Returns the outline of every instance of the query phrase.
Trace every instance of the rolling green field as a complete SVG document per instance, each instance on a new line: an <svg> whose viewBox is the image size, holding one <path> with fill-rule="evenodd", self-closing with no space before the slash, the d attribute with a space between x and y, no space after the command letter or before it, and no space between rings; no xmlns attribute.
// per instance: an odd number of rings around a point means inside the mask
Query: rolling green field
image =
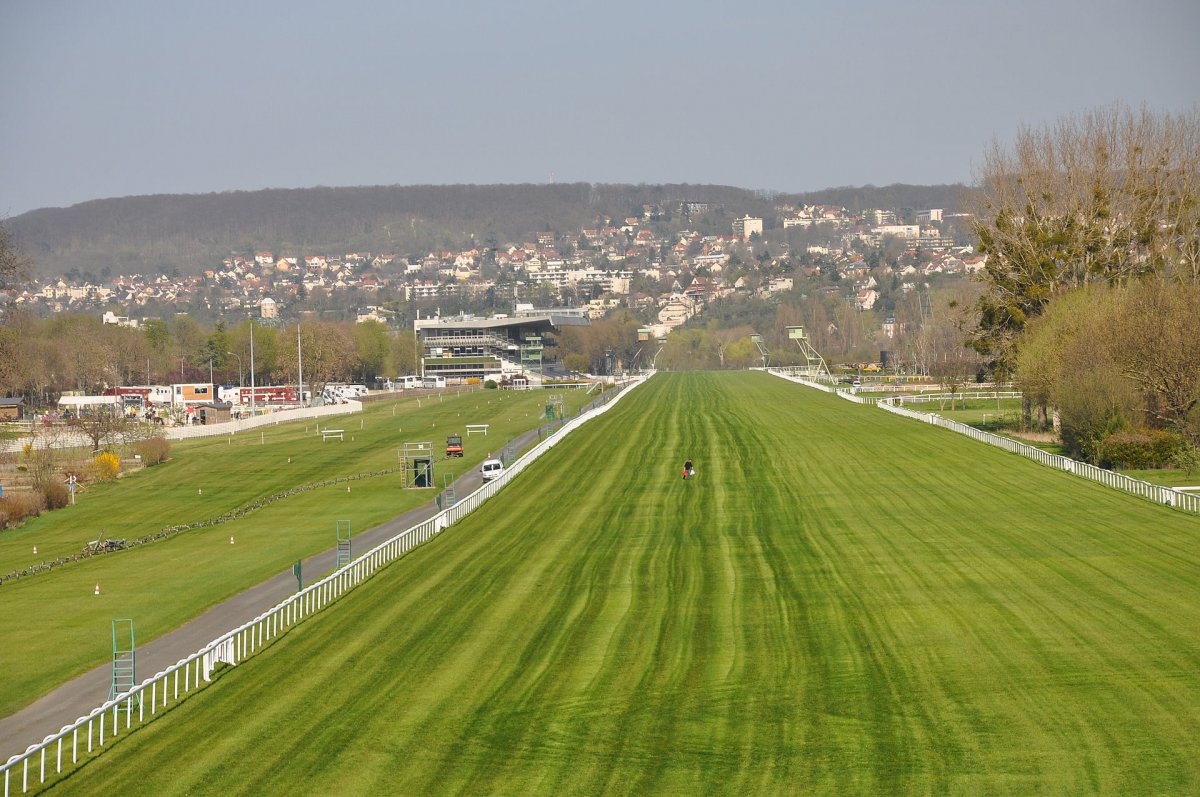
<svg viewBox="0 0 1200 797"><path fill-rule="evenodd" d="M57 785L63 793L726 794L1180 794L1200 792L1200 519L1144 502L949 433L757 373L661 374L543 458L480 511L402 560L247 663L223 671L215 685L131 735ZM680 463L695 458L698 477L681 481Z"/></svg>
<svg viewBox="0 0 1200 797"><path fill-rule="evenodd" d="M140 643L152 641L227 598L291 568L293 562L334 546L336 520L348 519L359 533L434 499L434 490L402 490L402 475L398 472L302 490L228 522L185 531L157 542L98 557L0 586L0 716L10 714L72 677L111 660L110 620L115 617L134 617ZM364 413L324 419L322 426L345 429L345 441L322 442L314 421L300 421L241 433L172 444L172 461L109 484L95 485L82 494L77 505L46 514L16 529L0 532L0 573L80 549L104 528L108 538L134 538L173 525L213 519L237 508L299 488L394 468L403 441L431 441L443 451L447 433L462 432L464 423L490 422L489 435L464 438L465 457L437 464L434 473L440 485L444 474L462 475L543 416L546 396L539 392L480 391L453 397L366 403ZM568 411L574 412L591 398L579 390L563 392ZM103 595L92 595L97 582Z"/></svg>

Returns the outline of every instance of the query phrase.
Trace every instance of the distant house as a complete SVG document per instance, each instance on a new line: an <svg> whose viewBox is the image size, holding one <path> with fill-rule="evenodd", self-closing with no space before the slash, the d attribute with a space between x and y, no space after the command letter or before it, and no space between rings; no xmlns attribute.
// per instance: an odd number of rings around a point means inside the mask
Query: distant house
<svg viewBox="0 0 1200 797"><path fill-rule="evenodd" d="M274 299L265 296L260 303L260 314L262 318L278 318L278 306Z"/></svg>
<svg viewBox="0 0 1200 797"><path fill-rule="evenodd" d="M879 297L878 292L872 289L865 289L857 292L855 299L856 306L860 310L869 310L873 308Z"/></svg>
<svg viewBox="0 0 1200 797"><path fill-rule="evenodd" d="M115 325L136 328L140 325L137 320L122 316L117 316L111 311L106 311L102 317L102 323L108 325Z"/></svg>

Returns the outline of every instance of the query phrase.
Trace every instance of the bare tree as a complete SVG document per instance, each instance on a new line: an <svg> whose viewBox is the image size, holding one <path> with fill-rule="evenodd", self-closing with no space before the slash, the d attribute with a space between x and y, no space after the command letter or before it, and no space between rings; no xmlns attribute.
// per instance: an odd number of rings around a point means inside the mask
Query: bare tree
<svg viewBox="0 0 1200 797"><path fill-rule="evenodd" d="M109 408L105 407L75 417L66 422L69 428L87 437L92 443L93 452L105 447L112 448L129 444L150 434L150 427L124 417L119 407Z"/></svg>
<svg viewBox="0 0 1200 797"><path fill-rule="evenodd" d="M973 228L988 259L981 276L988 290L979 301L980 326L972 345L995 362L1012 362L1018 337L1030 319L1040 314L1055 295L1094 280L1126 285L1133 278L1153 273L1191 282L1200 281L1200 108L1176 116L1112 105L1041 129L1022 128L1010 148L995 144L986 152L977 190L967 199L974 216Z"/></svg>
<svg viewBox="0 0 1200 797"><path fill-rule="evenodd" d="M10 231L4 223L0 220L0 289L12 282L25 277L31 264L27 257L20 250Z"/></svg>
<svg viewBox="0 0 1200 797"><path fill-rule="evenodd" d="M314 396L321 392L327 383L344 381L349 379L357 359L355 345L348 325L334 322L304 322L301 328L301 350L303 358L303 374L306 385L310 385ZM284 354L280 355L275 373L276 377L287 382L297 382L299 375L299 362L295 356L286 356L287 348L282 346Z"/></svg>
<svg viewBox="0 0 1200 797"><path fill-rule="evenodd" d="M730 347L739 340L746 339L753 333L753 329L747 326L722 329L711 328L711 344L718 357L720 368L724 369L726 365L726 354Z"/></svg>
<svg viewBox="0 0 1200 797"><path fill-rule="evenodd" d="M1145 398L1144 412L1149 425L1167 427L1182 435L1191 435L1195 440L1200 429L1200 314L1200 283L1181 285L1162 280L1152 280L1132 287L1121 295L1119 315L1112 323L1116 341L1114 358L1120 365L1121 373L1136 386Z"/></svg>

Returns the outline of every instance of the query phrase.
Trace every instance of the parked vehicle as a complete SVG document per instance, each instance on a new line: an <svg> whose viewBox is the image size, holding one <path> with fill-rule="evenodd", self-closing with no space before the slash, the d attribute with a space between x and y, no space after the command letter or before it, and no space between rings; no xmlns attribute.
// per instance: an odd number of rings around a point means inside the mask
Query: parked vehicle
<svg viewBox="0 0 1200 797"><path fill-rule="evenodd" d="M154 385L152 386L141 386L119 387L110 388L104 392L104 395L127 396L142 396L142 404L171 404L171 387L161 385Z"/></svg>
<svg viewBox="0 0 1200 797"><path fill-rule="evenodd" d="M219 400L247 406L253 404L257 406L278 405L296 405L301 403L301 398L296 385L271 386L263 385L252 388L248 386L240 386L222 387L218 389ZM311 400L311 392L306 390L303 395L303 401L307 402Z"/></svg>
<svg viewBox="0 0 1200 797"><path fill-rule="evenodd" d="M395 389L414 389L422 387L422 377L415 375L406 375L395 378L393 382Z"/></svg>
<svg viewBox="0 0 1200 797"><path fill-rule="evenodd" d="M446 457L463 457L464 454L461 435L451 435L447 437L446 453Z"/></svg>
<svg viewBox="0 0 1200 797"><path fill-rule="evenodd" d="M332 390L338 397L349 399L355 399L367 396L370 393L365 385L357 384L328 384L325 389Z"/></svg>
<svg viewBox="0 0 1200 797"><path fill-rule="evenodd" d="M480 473L484 481L490 481L500 477L504 472L504 465L502 461L498 459L488 459L483 462L480 468Z"/></svg>
<svg viewBox="0 0 1200 797"><path fill-rule="evenodd" d="M422 379L424 388L444 388L446 385L445 377L441 376L426 376Z"/></svg>

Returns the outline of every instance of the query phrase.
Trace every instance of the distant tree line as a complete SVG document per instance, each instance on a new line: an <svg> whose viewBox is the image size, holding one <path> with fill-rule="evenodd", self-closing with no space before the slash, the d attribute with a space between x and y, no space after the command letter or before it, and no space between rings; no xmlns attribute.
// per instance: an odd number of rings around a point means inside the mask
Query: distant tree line
<svg viewBox="0 0 1200 797"><path fill-rule="evenodd" d="M195 383L238 384L296 384L302 363L304 383L318 393L329 382L373 383L376 377L413 373L417 360L416 337L411 331L393 331L377 321L353 322L306 321L277 328L254 325L252 356L250 320L229 328L222 324L207 327L183 314L168 322L151 318L140 328L106 325L91 316L63 314L45 320L15 312L0 327L0 394L24 396L35 404L51 405L67 390L95 394L111 387L125 385Z"/></svg>

